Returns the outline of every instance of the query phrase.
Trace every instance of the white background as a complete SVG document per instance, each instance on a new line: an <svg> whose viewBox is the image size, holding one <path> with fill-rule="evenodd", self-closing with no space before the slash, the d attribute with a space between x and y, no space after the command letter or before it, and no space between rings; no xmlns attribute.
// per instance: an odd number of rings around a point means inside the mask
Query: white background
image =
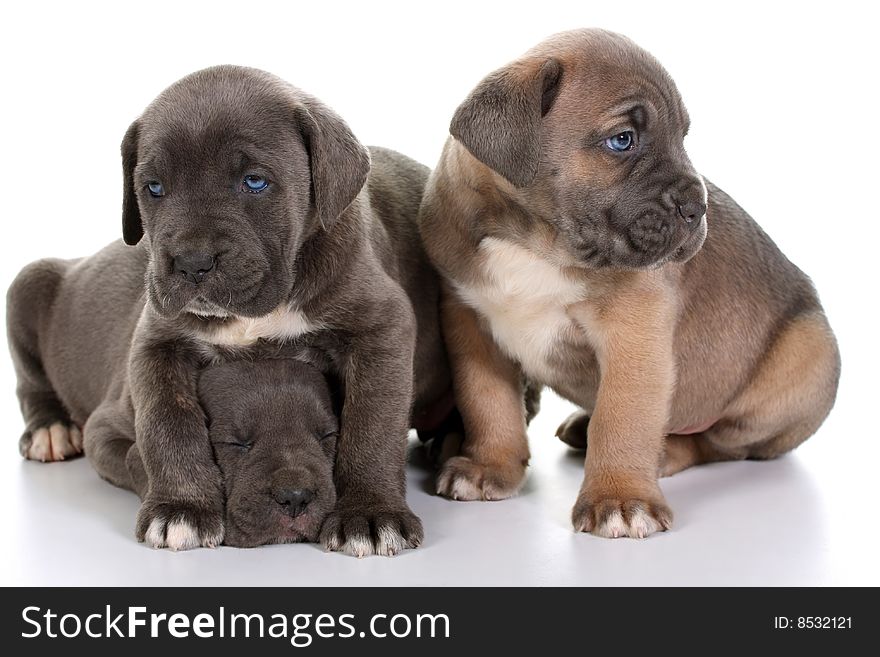
<svg viewBox="0 0 880 657"><path fill-rule="evenodd" d="M410 501L426 523L425 547L392 559L353 560L304 545L174 554L146 549L131 538L137 499L100 481L84 461L46 465L21 462L16 447L21 428L9 358L0 357L0 425L6 446L0 453L0 477L5 513L0 551L1 584L326 584L880 584L876 493L880 436L877 427L877 366L878 169L877 24L873 3L749 3L580 1L391 3L215 2L4 4L0 31L3 91L0 103L0 285L4 290L22 265L41 256L83 256L120 237L121 180L118 147L127 126L162 88L195 69L223 62L266 68L320 97L346 118L363 142L393 147L431 166L437 159L454 108L481 77L557 30L596 25L625 33L656 55L676 79L693 121L686 147L699 170L736 198L815 281L842 348L843 373L837 407L820 432L793 455L772 463L732 463L701 467L662 482L677 516L674 531L642 541L604 540L571 532L567 517L579 486L582 457L569 453L552 435L570 408L549 395L531 432L534 460L528 484L519 499L495 503L454 503L428 495L431 474L414 464L410 472Z"/></svg>

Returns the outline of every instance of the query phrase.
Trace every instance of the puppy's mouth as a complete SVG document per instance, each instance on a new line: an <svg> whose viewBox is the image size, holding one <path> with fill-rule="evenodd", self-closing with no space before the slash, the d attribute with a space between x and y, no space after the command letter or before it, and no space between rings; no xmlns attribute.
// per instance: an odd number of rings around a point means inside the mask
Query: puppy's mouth
<svg viewBox="0 0 880 657"><path fill-rule="evenodd" d="M316 542L326 513L310 510L295 517L290 516L271 507L263 513L249 513L240 515L234 511L227 511L227 532L225 544L234 547L250 548L262 545L307 542ZM254 522L258 516L259 522Z"/></svg>
<svg viewBox="0 0 880 657"><path fill-rule="evenodd" d="M576 233L568 235L570 253L573 258L572 265L588 269L599 269L608 268L638 270L655 269L669 262L685 262L696 254L702 246L706 236L706 215L691 223L658 208L653 208L634 217L622 215L617 216L612 212L587 217L575 222L580 227Z"/></svg>
<svg viewBox="0 0 880 657"><path fill-rule="evenodd" d="M700 220L700 223L695 230L688 235L685 241L679 248L674 251L669 260L682 263L686 262L696 255L701 249L704 243L708 233L708 225L705 214Z"/></svg>
<svg viewBox="0 0 880 657"><path fill-rule="evenodd" d="M614 240L615 250L625 264L640 269L651 269L659 267L669 262L685 262L696 254L702 246L706 235L706 222L705 215L692 224L684 225L680 217L672 217L655 213L646 213L630 223L624 231Z"/></svg>
<svg viewBox="0 0 880 657"><path fill-rule="evenodd" d="M233 285L229 278L220 273L197 285L178 277L170 276L158 276L151 270L148 275L147 288L149 302L159 314L168 317L174 317L186 312L205 318L226 318L233 315L250 314L250 307L258 296L262 288L262 277L252 281L245 281Z"/></svg>
<svg viewBox="0 0 880 657"><path fill-rule="evenodd" d="M323 515L316 514L312 512L307 512L295 517L291 517L285 514L278 513L278 525L280 529L277 542L281 543L296 542L313 542L317 541L318 535L323 518Z"/></svg>
<svg viewBox="0 0 880 657"><path fill-rule="evenodd" d="M193 314L206 319L224 319L233 315L232 310L228 307L224 307L209 300L202 296L197 296L184 306L183 311Z"/></svg>

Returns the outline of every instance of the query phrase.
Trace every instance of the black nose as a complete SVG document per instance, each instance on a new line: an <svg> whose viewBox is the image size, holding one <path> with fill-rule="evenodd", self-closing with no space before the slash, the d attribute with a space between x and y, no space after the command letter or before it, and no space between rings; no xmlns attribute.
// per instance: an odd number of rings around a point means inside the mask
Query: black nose
<svg viewBox="0 0 880 657"><path fill-rule="evenodd" d="M296 517L304 513L309 503L316 497L313 491L305 489L281 489L275 492L275 499L283 508L286 513L293 517Z"/></svg>
<svg viewBox="0 0 880 657"><path fill-rule="evenodd" d="M698 220L704 215L706 214L707 208L706 204L701 201L691 200L677 206L679 215L688 223L691 223Z"/></svg>
<svg viewBox="0 0 880 657"><path fill-rule="evenodd" d="M191 252L175 256L173 260L174 271L193 283L201 283L208 274L214 269L215 263L215 259L213 255L203 253Z"/></svg>

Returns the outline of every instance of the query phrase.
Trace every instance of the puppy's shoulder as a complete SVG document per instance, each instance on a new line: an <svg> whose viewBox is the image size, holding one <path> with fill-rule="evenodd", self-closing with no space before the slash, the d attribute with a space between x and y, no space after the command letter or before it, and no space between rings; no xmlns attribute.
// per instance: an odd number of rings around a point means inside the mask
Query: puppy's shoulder
<svg viewBox="0 0 880 657"><path fill-rule="evenodd" d="M370 183L375 179L379 182L398 179L411 184L419 185L423 188L431 171L428 167L405 155L388 148L373 146L369 146L371 161L371 170L369 179Z"/></svg>
<svg viewBox="0 0 880 657"><path fill-rule="evenodd" d="M711 182L705 180L708 196L708 209L707 213L708 229L707 238L702 250L694 259L737 262L754 269L756 273L774 270L780 275L793 274L799 270L785 257L771 238L752 217L729 195Z"/></svg>
<svg viewBox="0 0 880 657"><path fill-rule="evenodd" d="M733 198L706 179L708 194L708 229L707 238L702 248L684 267L690 286L692 295L702 295L717 302L721 295L726 293L733 299L749 299L749 307L772 308L777 313L799 312L819 307L817 296L809 278L785 256L772 239L762 228Z"/></svg>

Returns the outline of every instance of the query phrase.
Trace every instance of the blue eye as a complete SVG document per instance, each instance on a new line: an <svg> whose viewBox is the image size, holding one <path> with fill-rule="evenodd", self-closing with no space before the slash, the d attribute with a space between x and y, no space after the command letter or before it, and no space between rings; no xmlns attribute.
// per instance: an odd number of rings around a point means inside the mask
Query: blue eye
<svg viewBox="0 0 880 657"><path fill-rule="evenodd" d="M611 150L617 152L622 152L630 150L634 147L635 143L634 133L631 131L625 131L605 140L605 145Z"/></svg>
<svg viewBox="0 0 880 657"><path fill-rule="evenodd" d="M267 188L269 183L265 178L255 175L248 175L244 177L244 187L246 191L258 193Z"/></svg>
<svg viewBox="0 0 880 657"><path fill-rule="evenodd" d="M156 197L161 197L165 195L164 187L161 183L157 182L151 182L147 184L147 188L151 196Z"/></svg>

